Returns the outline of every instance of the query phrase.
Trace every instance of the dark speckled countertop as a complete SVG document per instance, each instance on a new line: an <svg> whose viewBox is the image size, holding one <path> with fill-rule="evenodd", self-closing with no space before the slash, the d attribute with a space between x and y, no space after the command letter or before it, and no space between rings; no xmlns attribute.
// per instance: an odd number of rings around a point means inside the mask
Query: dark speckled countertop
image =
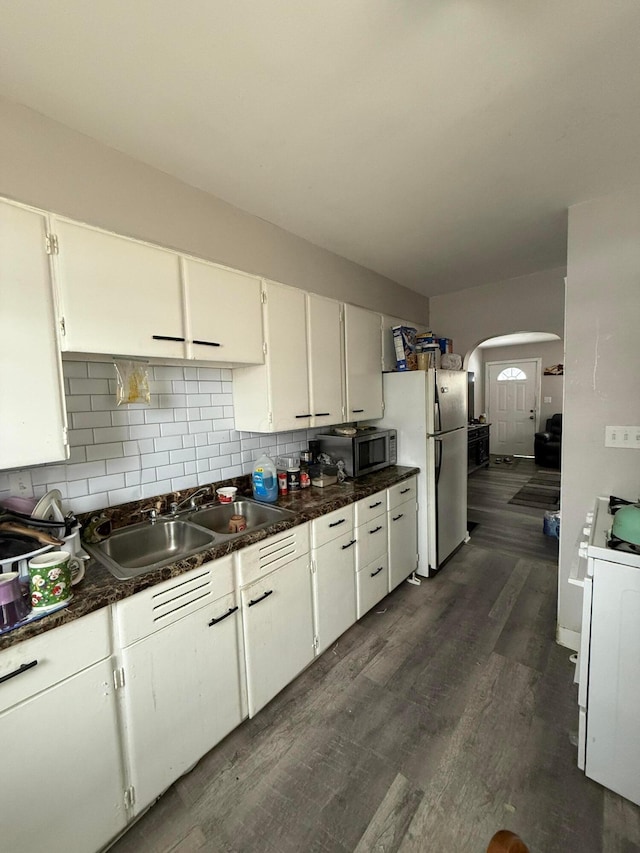
<svg viewBox="0 0 640 853"><path fill-rule="evenodd" d="M88 562L84 579L75 587L73 599L67 607L4 634L0 635L0 650L74 620L197 567L273 535L316 518L385 489L418 473L419 469L405 466L391 466L380 471L355 480L322 488L313 487L279 498L276 505L294 511L296 515L259 530L223 542L185 559L126 581L117 580L102 564L93 559ZM113 521L114 529L140 520L140 504L130 504L104 511ZM237 481L240 495L250 496L251 492L246 482Z"/></svg>

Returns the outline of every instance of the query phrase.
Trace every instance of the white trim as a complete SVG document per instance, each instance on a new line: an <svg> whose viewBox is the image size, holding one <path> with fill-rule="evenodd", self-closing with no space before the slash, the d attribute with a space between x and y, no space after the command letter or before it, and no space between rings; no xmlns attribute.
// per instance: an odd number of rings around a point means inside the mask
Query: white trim
<svg viewBox="0 0 640 853"><path fill-rule="evenodd" d="M556 642L562 646L577 652L580 650L580 641L581 635L580 633L558 625L556 632Z"/></svg>

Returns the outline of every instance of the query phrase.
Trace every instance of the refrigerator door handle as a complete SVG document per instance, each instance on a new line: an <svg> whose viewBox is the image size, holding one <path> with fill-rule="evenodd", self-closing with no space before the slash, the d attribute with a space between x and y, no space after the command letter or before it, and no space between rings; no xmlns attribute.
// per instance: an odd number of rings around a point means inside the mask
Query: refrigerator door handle
<svg viewBox="0 0 640 853"><path fill-rule="evenodd" d="M440 412L439 391L437 381L435 381L434 408L434 431L437 432L441 431L441 419Z"/></svg>
<svg viewBox="0 0 640 853"><path fill-rule="evenodd" d="M435 470L435 482L437 487L440 477L442 464L443 450L442 443L442 439L436 437L435 440L436 457Z"/></svg>

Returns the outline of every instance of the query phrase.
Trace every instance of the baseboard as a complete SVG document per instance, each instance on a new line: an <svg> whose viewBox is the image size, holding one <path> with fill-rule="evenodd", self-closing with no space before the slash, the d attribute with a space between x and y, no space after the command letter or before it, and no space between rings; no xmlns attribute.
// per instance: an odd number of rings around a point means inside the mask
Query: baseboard
<svg viewBox="0 0 640 853"><path fill-rule="evenodd" d="M560 645L577 652L580 648L580 640L581 636L580 633L557 625L556 636L556 642Z"/></svg>

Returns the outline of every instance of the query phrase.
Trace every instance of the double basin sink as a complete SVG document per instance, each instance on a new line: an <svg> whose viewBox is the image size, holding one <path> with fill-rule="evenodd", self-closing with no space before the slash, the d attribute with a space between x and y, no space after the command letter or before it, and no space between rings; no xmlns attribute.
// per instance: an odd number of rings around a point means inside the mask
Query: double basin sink
<svg viewBox="0 0 640 853"><path fill-rule="evenodd" d="M89 553L102 564L118 579L127 580L144 573L178 561L215 545L263 528L296 515L292 511L246 498L229 503L218 504L189 511L177 518L171 517L161 518L154 523L144 522L117 530L102 542L84 546ZM229 522L232 515L243 515L246 521L246 528L239 532L229 532Z"/></svg>

